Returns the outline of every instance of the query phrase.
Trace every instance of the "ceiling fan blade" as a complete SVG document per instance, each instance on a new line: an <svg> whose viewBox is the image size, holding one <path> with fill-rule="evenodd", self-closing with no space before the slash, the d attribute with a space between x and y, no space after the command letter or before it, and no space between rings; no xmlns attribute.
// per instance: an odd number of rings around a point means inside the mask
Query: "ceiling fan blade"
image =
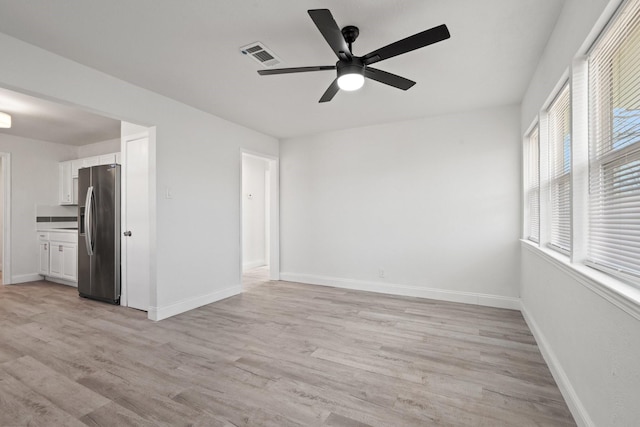
<svg viewBox="0 0 640 427"><path fill-rule="evenodd" d="M319 103L330 102L339 90L338 82L336 78L328 88L323 95L319 101Z"/></svg>
<svg viewBox="0 0 640 427"><path fill-rule="evenodd" d="M398 89L407 90L417 83L416 82L394 74L370 67L366 67L364 75L366 77L379 82L385 84L398 88Z"/></svg>
<svg viewBox="0 0 640 427"><path fill-rule="evenodd" d="M263 75L268 75L283 74L294 73L307 72L327 70L335 70L337 66L333 65L334 66L316 66L304 67L286 68L276 69L258 70L258 74Z"/></svg>
<svg viewBox="0 0 640 427"><path fill-rule="evenodd" d="M348 46L340 29L334 19L331 13L328 9L317 9L313 10L308 10L309 15L336 55L336 56L340 57L341 52L350 56L350 52Z"/></svg>
<svg viewBox="0 0 640 427"><path fill-rule="evenodd" d="M441 41L450 38L450 34L446 25L444 24L416 34L376 50L362 57L364 64L368 65L424 47Z"/></svg>

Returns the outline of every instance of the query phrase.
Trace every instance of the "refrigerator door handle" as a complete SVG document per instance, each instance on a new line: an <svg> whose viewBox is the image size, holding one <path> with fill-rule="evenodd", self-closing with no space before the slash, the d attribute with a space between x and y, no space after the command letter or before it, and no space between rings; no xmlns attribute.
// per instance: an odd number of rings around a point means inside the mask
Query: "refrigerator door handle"
<svg viewBox="0 0 640 427"><path fill-rule="evenodd" d="M87 189L87 192L85 200L85 210L86 210L84 219L85 237L85 242L88 256L92 256L93 254L92 217L93 213L92 210L93 186L89 186Z"/></svg>

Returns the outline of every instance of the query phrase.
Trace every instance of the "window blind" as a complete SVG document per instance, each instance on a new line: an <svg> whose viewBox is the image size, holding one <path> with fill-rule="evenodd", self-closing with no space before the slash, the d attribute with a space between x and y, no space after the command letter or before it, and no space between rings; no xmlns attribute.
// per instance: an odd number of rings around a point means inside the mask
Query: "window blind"
<svg viewBox="0 0 640 427"><path fill-rule="evenodd" d="M561 91L548 110L549 120L549 135L548 139L549 153L549 182L551 213L550 230L551 228L550 243L551 247L566 253L571 251L571 136L570 113L570 92L568 83Z"/></svg>
<svg viewBox="0 0 640 427"><path fill-rule="evenodd" d="M526 233L528 239L535 242L539 242L540 218L540 208L539 197L540 193L539 170L539 129L537 125L529 135L526 141L526 148L527 175L526 179L527 185L527 194L528 220Z"/></svg>
<svg viewBox="0 0 640 427"><path fill-rule="evenodd" d="M589 72L589 226L587 258L592 265L640 277L640 0L626 2L615 20L603 33L594 46L588 58Z"/></svg>

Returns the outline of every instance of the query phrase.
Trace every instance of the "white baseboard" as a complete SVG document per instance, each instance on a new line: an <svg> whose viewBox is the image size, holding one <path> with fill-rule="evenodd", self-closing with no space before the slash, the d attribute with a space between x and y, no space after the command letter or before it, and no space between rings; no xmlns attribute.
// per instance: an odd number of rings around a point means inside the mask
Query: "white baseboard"
<svg viewBox="0 0 640 427"><path fill-rule="evenodd" d="M73 287L77 288L77 282L73 282L62 279L49 277L50 276L46 276L45 279L47 281L56 283Z"/></svg>
<svg viewBox="0 0 640 427"><path fill-rule="evenodd" d="M520 310L520 298L512 297L459 291L455 291L396 284L365 281L303 274L289 273L280 273L280 280L348 289L374 292L395 295L416 297L464 303L500 308Z"/></svg>
<svg viewBox="0 0 640 427"><path fill-rule="evenodd" d="M553 377L557 384L577 425L581 427L590 427L595 426L586 409L582 403L560 363L545 337L536 322L527 310L523 303L521 306L521 312L525 320L536 340L541 353L551 372Z"/></svg>
<svg viewBox="0 0 640 427"><path fill-rule="evenodd" d="M148 312L148 318L155 321L162 320L193 309L218 301L241 293L242 289L241 285L237 285L230 287L201 296L189 298L166 306L158 307L150 306Z"/></svg>
<svg viewBox="0 0 640 427"><path fill-rule="evenodd" d="M252 261L244 263L243 264L243 271L246 271L255 268L264 266L267 264L265 260L260 260L256 261Z"/></svg>
<svg viewBox="0 0 640 427"><path fill-rule="evenodd" d="M43 276L40 275L36 273L35 273L30 274L18 275L13 275L10 279L4 283L6 284L16 284L30 282L43 280ZM2 280L5 280L4 276Z"/></svg>

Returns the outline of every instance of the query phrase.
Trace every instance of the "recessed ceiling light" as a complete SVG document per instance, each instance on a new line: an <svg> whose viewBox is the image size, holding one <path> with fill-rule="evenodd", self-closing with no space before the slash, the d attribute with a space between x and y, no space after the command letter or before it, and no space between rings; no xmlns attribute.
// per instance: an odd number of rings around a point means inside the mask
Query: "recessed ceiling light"
<svg viewBox="0 0 640 427"><path fill-rule="evenodd" d="M12 122L11 117L10 115L6 113L0 112L0 128L11 128Z"/></svg>

